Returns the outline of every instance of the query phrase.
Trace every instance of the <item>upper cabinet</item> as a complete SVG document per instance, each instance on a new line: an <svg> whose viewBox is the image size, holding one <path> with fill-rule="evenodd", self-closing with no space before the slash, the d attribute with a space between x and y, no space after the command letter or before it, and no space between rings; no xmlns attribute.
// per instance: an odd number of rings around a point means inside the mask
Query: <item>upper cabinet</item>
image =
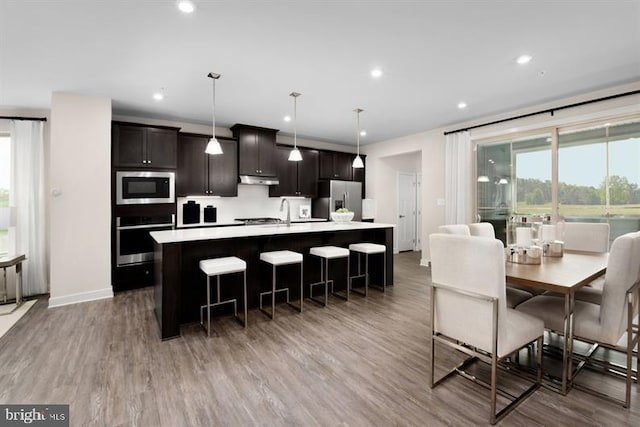
<svg viewBox="0 0 640 427"><path fill-rule="evenodd" d="M349 153L329 151L321 151L319 157L319 179L326 179L345 180L349 181L353 179L352 165L353 155Z"/></svg>
<svg viewBox="0 0 640 427"><path fill-rule="evenodd" d="M176 192L178 196L196 195L232 197L237 196L237 178L238 174L237 163L238 156L237 141L229 138L217 137L224 153L220 155L209 155L204 152L210 136L196 134L180 133L178 139L178 164L176 180Z"/></svg>
<svg viewBox="0 0 640 427"><path fill-rule="evenodd" d="M319 152L316 150L300 148L300 150L303 160L298 162L288 161L289 153L293 147L289 146L277 146L275 159L276 167L276 174L279 181L278 185L269 186L269 197L291 196L317 197L318 162Z"/></svg>
<svg viewBox="0 0 640 427"><path fill-rule="evenodd" d="M274 176L276 175L275 159L276 155L276 134L278 130L238 124L231 127L234 137L238 139L238 173L241 175Z"/></svg>
<svg viewBox="0 0 640 427"><path fill-rule="evenodd" d="M164 169L175 169L177 165L177 146L178 128L151 126L120 122L112 122L113 165L118 168L129 167L151 169L155 168Z"/></svg>

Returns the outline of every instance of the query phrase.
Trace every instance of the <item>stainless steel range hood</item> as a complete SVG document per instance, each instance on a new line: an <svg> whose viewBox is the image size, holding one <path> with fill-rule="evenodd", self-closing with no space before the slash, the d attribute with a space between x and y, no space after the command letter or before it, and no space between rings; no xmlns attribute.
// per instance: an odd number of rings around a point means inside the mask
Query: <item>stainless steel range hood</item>
<svg viewBox="0 0 640 427"><path fill-rule="evenodd" d="M278 185L280 180L275 176L265 176L243 175L239 176L241 184L262 185Z"/></svg>

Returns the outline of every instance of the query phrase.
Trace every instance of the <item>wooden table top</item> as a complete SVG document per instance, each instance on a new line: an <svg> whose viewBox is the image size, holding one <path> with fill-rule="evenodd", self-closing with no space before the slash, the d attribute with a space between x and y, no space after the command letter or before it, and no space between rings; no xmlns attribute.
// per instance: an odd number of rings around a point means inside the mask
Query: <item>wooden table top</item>
<svg viewBox="0 0 640 427"><path fill-rule="evenodd" d="M573 251L568 253L566 250L563 257L544 257L541 265L529 265L506 262L506 279L508 283L566 294L574 292L605 273L608 261L608 253L594 253Z"/></svg>

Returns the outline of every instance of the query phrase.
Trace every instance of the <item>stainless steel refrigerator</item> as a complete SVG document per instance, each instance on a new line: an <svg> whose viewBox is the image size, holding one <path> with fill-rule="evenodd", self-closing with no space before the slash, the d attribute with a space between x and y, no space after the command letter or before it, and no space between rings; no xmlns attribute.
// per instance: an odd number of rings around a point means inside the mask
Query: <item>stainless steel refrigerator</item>
<svg viewBox="0 0 640 427"><path fill-rule="evenodd" d="M318 197L313 199L312 204L312 213L313 217L330 219L330 212L334 212L338 209L342 208L346 208L350 211L354 212L354 221L362 221L362 182L331 180L329 181L322 181L318 183Z"/></svg>

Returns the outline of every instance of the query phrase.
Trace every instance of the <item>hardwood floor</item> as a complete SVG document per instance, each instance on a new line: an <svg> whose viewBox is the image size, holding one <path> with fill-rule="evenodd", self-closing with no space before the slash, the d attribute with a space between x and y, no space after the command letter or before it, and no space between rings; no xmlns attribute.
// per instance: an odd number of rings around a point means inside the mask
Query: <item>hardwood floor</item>
<svg viewBox="0 0 640 427"><path fill-rule="evenodd" d="M386 295L372 289L367 299L354 294L349 302L333 297L326 309L307 300L303 315L284 304L277 305L277 318L273 322L257 310L250 311L248 330L229 317L216 319L212 326L220 335L207 339L199 324L182 326L182 337L162 343L153 310L152 288L119 293L112 299L48 309L46 300L39 301L0 341L0 403L69 403L72 426L389 426L486 425L488 417L488 391L460 377L453 377L431 391L428 385L428 293L429 269L419 266L419 253L405 253L395 256L395 286L388 288ZM630 411L574 389L565 397L542 387L508 416L499 425L593 425L640 426L640 391L634 384ZM624 382L599 376L597 381L610 382L622 392Z"/></svg>

